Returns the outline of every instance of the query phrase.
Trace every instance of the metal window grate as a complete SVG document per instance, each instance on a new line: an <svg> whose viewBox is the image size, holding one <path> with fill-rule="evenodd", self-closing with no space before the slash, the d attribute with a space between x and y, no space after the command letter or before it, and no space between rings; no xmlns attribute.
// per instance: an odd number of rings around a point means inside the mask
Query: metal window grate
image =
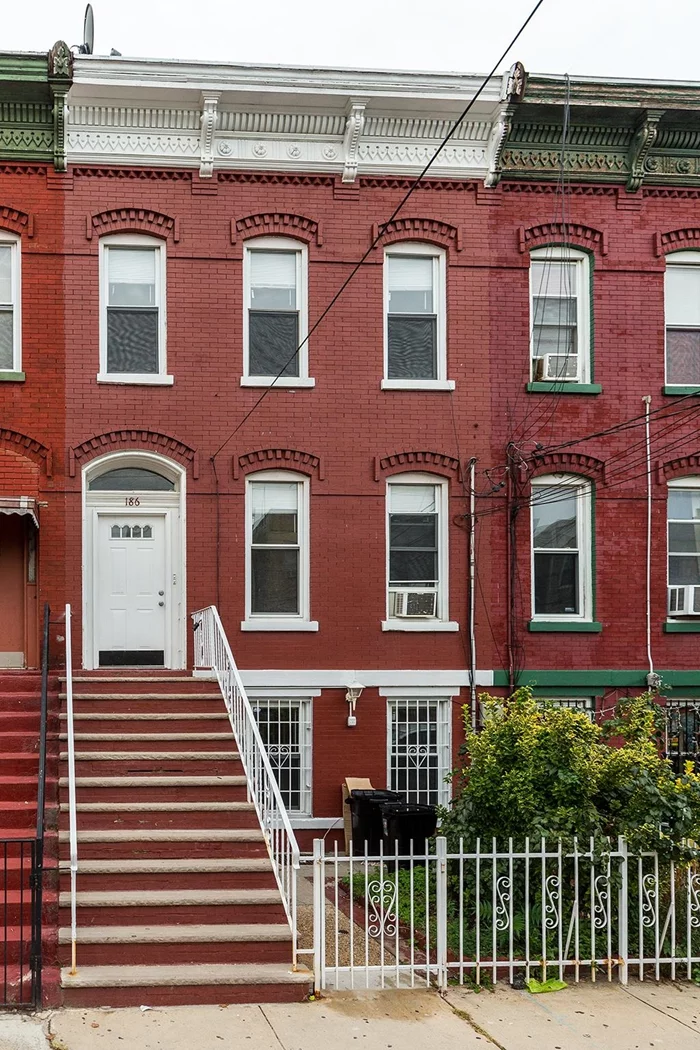
<svg viewBox="0 0 700 1050"><path fill-rule="evenodd" d="M591 696L584 697L538 697L539 700L544 700L556 706L570 708L582 711L587 714L590 719L594 721L595 715L595 697Z"/></svg>
<svg viewBox="0 0 700 1050"><path fill-rule="evenodd" d="M291 812L311 816L311 777L312 761L310 705L309 700L265 699L253 699L252 706L285 806Z"/></svg>
<svg viewBox="0 0 700 1050"><path fill-rule="evenodd" d="M391 789L405 794L407 801L432 804L445 803L449 800L449 786L444 782L450 768L449 699L433 699L396 698L388 701L388 778Z"/></svg>
<svg viewBox="0 0 700 1050"><path fill-rule="evenodd" d="M690 699L675 698L666 700L665 710L666 722L665 745L666 756L671 762L676 773L682 772L686 762L692 762L696 770L700 767L700 698Z"/></svg>

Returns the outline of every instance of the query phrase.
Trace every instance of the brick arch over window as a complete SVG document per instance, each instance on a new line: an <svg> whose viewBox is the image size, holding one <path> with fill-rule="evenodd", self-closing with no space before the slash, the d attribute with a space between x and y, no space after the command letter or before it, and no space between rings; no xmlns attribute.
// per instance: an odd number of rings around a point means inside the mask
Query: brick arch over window
<svg viewBox="0 0 700 1050"><path fill-rule="evenodd" d="M0 206L0 229L15 233L20 235L25 234L29 237L33 237L34 229L34 225L33 216L8 206Z"/></svg>
<svg viewBox="0 0 700 1050"><path fill-rule="evenodd" d="M605 483L605 462L594 457L582 453L566 451L546 453L535 453L532 458L533 470L533 475L553 473L574 474Z"/></svg>
<svg viewBox="0 0 700 1050"><path fill-rule="evenodd" d="M377 246L386 245L400 241L417 240L448 248L454 247L457 251L461 251L463 247L461 232L457 227L436 219L413 217L400 217L385 225L373 224L371 232L371 243L377 242Z"/></svg>
<svg viewBox="0 0 700 1050"><path fill-rule="evenodd" d="M235 243L239 238L244 240L262 235L292 237L307 243L314 241L319 248L323 245L322 227L320 223L308 217L288 212L268 212L250 215L231 221L231 243Z"/></svg>
<svg viewBox="0 0 700 1050"><path fill-rule="evenodd" d="M392 454L381 457L376 456L374 460L374 480L379 481L384 474L391 473L397 473L405 471L418 471L423 470L447 477L455 477L461 481L462 477L461 465L459 460L449 455L433 451L426 451L412 450Z"/></svg>
<svg viewBox="0 0 700 1050"><path fill-rule="evenodd" d="M138 451L153 451L161 453L181 463L186 469L190 467L193 479L199 478L199 456L198 452L171 436L154 431L134 428L117 430L92 437L68 449L69 467L69 475L73 478L76 474L76 466L111 451L125 450Z"/></svg>
<svg viewBox="0 0 700 1050"><path fill-rule="evenodd" d="M173 241L178 242L180 238L180 228L178 219L156 211L147 209L127 207L109 210L88 216L86 227L86 236L89 241L95 233L99 237L113 233L124 232L143 232L166 239L172 234Z"/></svg>
<svg viewBox="0 0 700 1050"><path fill-rule="evenodd" d="M24 434L10 429L0 428L0 448L5 448L31 460L43 468L47 477L52 477L52 450L38 441Z"/></svg>
<svg viewBox="0 0 700 1050"><path fill-rule="evenodd" d="M656 470L657 479L660 484L678 477L689 476L700 476L700 454L693 454L665 462L658 462Z"/></svg>
<svg viewBox="0 0 700 1050"><path fill-rule="evenodd" d="M233 477L237 480L241 472L245 474L251 471L266 469L290 469L309 475L316 474L319 480L325 480L322 458L310 452L286 448L268 448L252 451L233 457L232 464Z"/></svg>
<svg viewBox="0 0 700 1050"><path fill-rule="evenodd" d="M660 257L674 251L685 250L700 250L700 227L687 227L662 233L656 232L655 237L655 255Z"/></svg>
<svg viewBox="0 0 700 1050"><path fill-rule="evenodd" d="M608 241L607 232L578 223L547 222L527 228L521 226L518 230L518 245L520 253L524 253L534 248L552 244L565 244L593 251L598 251L605 257L608 253Z"/></svg>

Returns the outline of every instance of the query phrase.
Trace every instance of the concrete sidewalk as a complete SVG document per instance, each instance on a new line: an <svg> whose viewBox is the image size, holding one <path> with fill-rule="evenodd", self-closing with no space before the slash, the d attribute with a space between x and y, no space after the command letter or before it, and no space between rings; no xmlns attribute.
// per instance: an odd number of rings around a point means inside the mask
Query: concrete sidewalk
<svg viewBox="0 0 700 1050"><path fill-rule="evenodd" d="M342 993L310 1003L137 1009L64 1010L24 1017L0 1013L0 1050L327 1050L492 1050L640 1050L651 1047L661 1050L700 1050L700 989L690 984L644 984L632 983L627 991L616 984L581 984L553 994L535 995L500 985L495 992L452 989L444 1001L434 992L425 990Z"/></svg>

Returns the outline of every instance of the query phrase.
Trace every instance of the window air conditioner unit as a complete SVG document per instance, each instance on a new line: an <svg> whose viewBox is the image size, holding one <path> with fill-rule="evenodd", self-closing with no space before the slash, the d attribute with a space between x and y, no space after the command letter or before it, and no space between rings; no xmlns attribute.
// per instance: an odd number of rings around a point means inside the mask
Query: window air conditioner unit
<svg viewBox="0 0 700 1050"><path fill-rule="evenodd" d="M437 608L437 592L433 590L397 590L393 592L394 600L394 616L405 618L416 618L435 617Z"/></svg>
<svg viewBox="0 0 700 1050"><path fill-rule="evenodd" d="M575 381L577 378L577 355L573 354L544 354L542 360L542 372L544 380L549 381Z"/></svg>
<svg viewBox="0 0 700 1050"><path fill-rule="evenodd" d="M700 616L700 585L687 585L683 586L670 586L668 589L668 611L669 615L680 616Z"/></svg>

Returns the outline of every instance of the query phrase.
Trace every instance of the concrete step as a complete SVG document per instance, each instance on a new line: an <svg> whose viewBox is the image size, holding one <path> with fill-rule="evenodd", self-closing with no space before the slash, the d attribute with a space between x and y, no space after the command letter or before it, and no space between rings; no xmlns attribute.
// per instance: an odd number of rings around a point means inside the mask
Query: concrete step
<svg viewBox="0 0 700 1050"><path fill-rule="evenodd" d="M285 914L279 891L275 889L222 889L136 890L78 891L76 900L80 925L123 925L135 922L150 925L184 923L217 924L248 922L272 923L285 921ZM59 894L60 925L69 926L71 893L64 891Z"/></svg>
<svg viewBox="0 0 700 1050"><path fill-rule="evenodd" d="M159 751L146 749L137 751L80 751L75 754L77 776L103 775L112 776L123 774L149 773L153 775L239 775L241 769L239 755L234 751ZM60 752L61 762L67 762L67 752ZM61 769L63 776L68 770Z"/></svg>
<svg viewBox="0 0 700 1050"><path fill-rule="evenodd" d="M97 964L126 965L133 964L136 958L141 965L159 965L166 956L171 963L188 964L226 962L277 962L289 964L292 954L290 929L287 923L273 924L254 923L233 925L204 925L110 926L80 927L77 932L77 958L80 967ZM66 965L70 964L71 946L71 932L68 928L59 930L59 964Z"/></svg>
<svg viewBox="0 0 700 1050"><path fill-rule="evenodd" d="M112 751L124 751L131 752L136 749L144 751L159 750L165 745L171 750L183 751L194 750L200 752L236 751L236 745L232 730L223 732L169 733L165 732L155 733L130 732L126 733L95 733L75 732L74 739L76 748L81 752ZM67 734L60 734L60 741L67 741Z"/></svg>
<svg viewBox="0 0 700 1050"><path fill-rule="evenodd" d="M76 794L82 800L93 802L174 802L179 800L191 802L202 801L247 801L247 780L244 775L232 776L193 777L179 776L162 777L143 775L139 776L95 777L76 777ZM64 797L67 801L68 777L62 777L59 784Z"/></svg>
<svg viewBox="0 0 700 1050"><path fill-rule="evenodd" d="M118 712L78 713L74 715L75 732L104 733L142 733L149 734L165 732L181 735L191 733L227 732L230 739L232 732L227 714L221 704L221 710L214 712L199 712L193 713L156 710L152 712L130 713ZM67 716L61 713L60 720L61 729L65 729Z"/></svg>
<svg viewBox="0 0 700 1050"><path fill-rule="evenodd" d="M0 779L0 797L8 802L15 801L36 803L37 797L37 776L11 776L3 775ZM55 798L56 778L47 776L46 783L46 798Z"/></svg>
<svg viewBox="0 0 700 1050"><path fill-rule="evenodd" d="M268 857L252 858L179 858L126 860L122 859L79 861L79 887L87 891L107 889L111 890L192 889L274 889L277 883ZM70 885L70 866L68 860L60 862L61 889L68 892Z"/></svg>
<svg viewBox="0 0 700 1050"><path fill-rule="evenodd" d="M147 1004L156 1006L181 1004L292 1001L300 1001L308 995L313 977L305 967L293 972L290 964L268 963L244 964L132 966L82 966L73 977L66 968L60 972L65 1005L87 1007L102 1005L106 1002L115 1007Z"/></svg>
<svg viewBox="0 0 700 1050"><path fill-rule="evenodd" d="M104 830L78 831L78 851L81 862L92 859L138 859L195 858L256 857L267 856L267 849L262 831L258 828L247 829L212 829L204 832L199 829ZM68 831L60 831L58 835L60 859L67 859L69 843Z"/></svg>
<svg viewBox="0 0 700 1050"><path fill-rule="evenodd" d="M78 826L81 830L119 828L187 828L211 829L216 828L255 828L259 826L254 806L247 802L162 802L158 801L145 803L135 802L79 802L76 808ZM59 818L59 828L68 829L69 817L67 806L62 806Z"/></svg>

